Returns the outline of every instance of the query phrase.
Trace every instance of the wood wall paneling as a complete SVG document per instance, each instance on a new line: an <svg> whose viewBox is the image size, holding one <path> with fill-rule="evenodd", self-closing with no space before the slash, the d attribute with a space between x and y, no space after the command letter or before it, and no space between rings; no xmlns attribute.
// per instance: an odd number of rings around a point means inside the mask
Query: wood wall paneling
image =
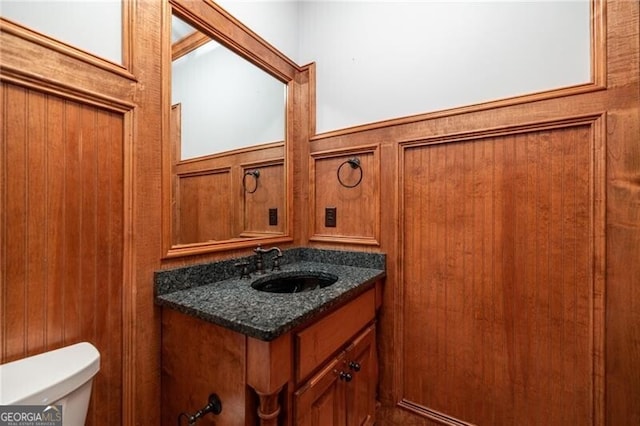
<svg viewBox="0 0 640 426"><path fill-rule="evenodd" d="M203 157L178 161L173 166L174 174L175 196L173 218L174 245L231 240L244 237L262 237L272 235L283 236L288 226L288 215L285 197L286 192L285 169L283 156L284 145L281 141ZM249 191L257 190L251 194L243 189L243 179L245 172L258 170L260 174L257 189L253 176L247 176L244 180ZM278 208L278 225L269 226L268 208Z"/></svg>
<svg viewBox="0 0 640 426"><path fill-rule="evenodd" d="M161 228L161 145L160 105L162 80L160 51L163 3L155 2L125 2L123 6L123 67L0 17L0 59L2 144L0 150L1 223L0 238L2 265L0 300L0 362L82 340L93 342L101 352L101 369L95 381L88 424L159 424L159 327L153 302L153 272L160 267L161 242L156 231ZM25 101L18 99L23 90Z"/></svg>
<svg viewBox="0 0 640 426"><path fill-rule="evenodd" d="M164 168L162 153L163 123L162 117L165 112L162 100L163 79L165 74L163 66L163 43L162 33L167 24L164 2L144 2L132 2L134 10L132 14L133 30L129 35L132 48L132 70L136 78L136 84L130 88L132 101L136 104L130 118L132 144L128 147L125 182L127 218L130 225L125 227L125 280L127 287L124 300L125 307L124 326L125 331L123 368L125 392L122 425L132 425L160 424L160 324L160 311L154 304L154 272L160 268L163 247L160 233L163 225L163 196L162 175Z"/></svg>
<svg viewBox="0 0 640 426"><path fill-rule="evenodd" d="M178 175L178 181L176 199L176 214L178 229L177 235L179 239L177 243L182 244L231 239L234 235L234 210L231 180L232 175L230 169L222 169L192 174Z"/></svg>
<svg viewBox="0 0 640 426"><path fill-rule="evenodd" d="M124 115L4 82L1 93L2 153L0 167L2 199L1 256L2 283L1 363L82 341L90 341L101 352L101 367L95 381L88 424L119 423L122 403L123 276L124 204Z"/></svg>
<svg viewBox="0 0 640 426"><path fill-rule="evenodd" d="M380 217L379 147L376 145L347 150L341 149L311 154L310 176L311 186L311 234L310 241L345 242L354 244L379 245ZM325 218L326 208L336 208L336 227L326 226ZM354 158L360 160L360 168L353 168L347 162ZM338 179L342 179L342 185Z"/></svg>
<svg viewBox="0 0 640 426"><path fill-rule="evenodd" d="M260 175L257 180L249 175L246 179L246 188L242 188L243 224L242 236L262 236L272 234L280 234L284 232L288 214L285 201L285 171L283 160L273 163L267 163L249 164L242 166L242 173L244 177L247 172L254 170L259 171ZM270 225L269 217L269 209L276 209L277 225Z"/></svg>
<svg viewBox="0 0 640 426"><path fill-rule="evenodd" d="M640 210L638 202L640 198L640 146L638 139L640 128L640 5L636 2L619 2L611 1L606 4L609 24L608 39L609 88L614 90L615 100L627 100L607 110L607 137L606 192L607 210L606 245L606 263L597 266L606 270L607 281L606 304L606 384L605 388L607 425L612 426L620 424L640 424L640 336L640 265L638 261L640 250Z"/></svg>
<svg viewBox="0 0 640 426"><path fill-rule="evenodd" d="M403 337L401 405L451 425L461 421L479 425L596 424L594 413L602 409L603 342L593 340L604 331L602 278L594 275L595 246L603 247L603 239L594 239L594 225L601 235L603 219L602 195L594 184L602 180L603 158L594 157L596 141L592 124L576 124L569 127L509 132L459 143L455 137L435 144L402 146L402 249Z"/></svg>
<svg viewBox="0 0 640 426"><path fill-rule="evenodd" d="M572 114L589 114L606 111L607 165L596 163L597 168L591 176L602 176L602 170L606 169L606 181L594 182L595 186L606 185L606 229L594 227L593 236L606 238L606 264L596 244L594 265L595 271L606 271L606 334L599 339L606 340L606 358L596 352L591 386L595 388L594 402L600 399L597 366L606 362L606 412L599 412L596 404L593 416L595 425L606 415L606 425L638 424L640 413L637 402L640 395L639 360L637 341L640 315L634 304L636 300L639 239L636 203L638 170L637 137L640 118L638 100L640 23L638 2L594 1L594 7L597 13L594 69L601 77L594 77L594 84L455 110L422 115L314 136L314 69L312 64L296 75L291 100L297 112L293 117L295 126L287 150L293 166L285 168L289 182L295 181L292 206L295 210L294 235L297 244L307 244L315 228L306 224L313 201L309 199L309 154L361 146L375 140L381 143L381 175L384 199L394 199L394 206L405 196L395 189L400 178L396 170L404 155L396 146L397 142L462 131L473 131L493 126L506 126ZM122 370L109 373L122 378L124 408L121 424L156 424L160 422L157 406L159 402L159 337L153 298L152 278L154 269L190 262L185 260L159 262L161 248L157 232L161 225L161 208L159 188L162 169L160 145L154 142L161 139L161 63L156 52L161 51L160 20L162 5L152 2L129 2L131 19L136 23L127 36L132 46L131 71L136 77L117 76L107 67L89 72L66 54L65 49L50 49L42 44L32 45L15 32L5 31L7 22L1 21L0 58L3 82L19 82L22 87L54 87L67 98L95 106L109 104L122 111L135 106L135 120L130 113L124 117L124 134L131 139L135 133L136 145L125 149L130 158L125 160L125 211L131 211L135 233L127 226L128 217L124 217L124 289L108 286L110 294L124 291ZM7 263L9 250L23 253L27 248L26 237L8 240L5 231L10 220L12 235L28 231L25 206L8 197L4 190L21 181L19 167L12 163L17 175L0 173L0 210L3 220L0 236L2 267L0 301L2 305L2 324L0 328L3 360L8 350L25 351L45 339L60 341L65 335L74 336L78 327L71 323L65 332L63 313L53 308L62 301L58 289L68 263L60 263L60 256L48 257L45 266L29 268L31 278L46 275L50 278L46 295L47 312L46 331L39 331L40 325L31 328L34 336L24 340L27 306L14 301L29 294L38 298L34 290L7 288L7 277L11 274L24 284L25 265ZM401 279L404 263L397 262L400 255L398 211L380 210L381 220L380 249L388 254L388 275L380 327L381 394L382 407L378 414L378 424L417 425L435 424L428 419L395 408L394 391L400 389L395 361L403 358L398 343L405 336L399 322L404 317ZM63 193L64 184L50 178L63 169L64 161L56 162L51 158L62 158L53 151L64 149L63 139L56 141L52 132L47 148L46 168L49 194ZM523 304L529 294L529 287L513 285L505 292L525 307L522 312L512 311L515 318L537 318L539 303ZM486 213L495 207L485 198L483 211L478 205L483 193L479 188L472 208L462 207L462 220L476 227L485 222ZM484 324L484 334L474 335L471 346L490 338L496 341L501 334L488 335L489 325L480 314L486 314L493 305L477 301L474 296L473 302L461 305L480 313L471 324ZM47 216L46 249L52 253L68 235ZM505 273L515 277L539 263L545 252L540 252L534 261L522 256L506 257L520 260L518 268L505 268ZM546 326L551 328L550 318L559 323L567 323L567 330L576 330L573 350L585 339L577 330L583 331L593 324L572 323L560 317L548 317ZM3 108L2 136L21 125L16 113ZM468 167L480 161L488 161L486 139L477 138L485 148L484 154L472 162L465 157L470 150L462 149L453 160ZM462 235L454 228L455 232L443 240L450 243L479 245L478 234ZM59 221L67 206L58 197L52 196L47 199L48 212ZM3 142L0 152L0 164L5 167L9 153L22 143L19 135L11 138L17 144ZM565 335L556 335L555 340L541 341L531 338L530 346L539 352L549 349ZM576 232L576 237L548 241L562 245L565 254L583 238ZM467 342L453 352L450 363L469 359ZM478 406L479 415L487 416L491 409L506 417L505 410L485 403ZM462 263L452 260L454 266L467 267L470 261L477 269L480 259L465 253ZM603 277L594 282L593 304L602 296ZM514 202L531 188L513 188L507 197ZM531 250L516 239L504 240L514 250ZM58 122L61 113L48 106L46 120ZM516 331L523 330L511 325L514 343L527 347ZM558 417L577 416L583 409L581 404ZM521 226L520 218L501 217L513 228ZM520 372L515 367L531 361L521 353L511 371ZM32 224L43 215L41 208L28 213ZM333 246L349 248L351 243L335 238ZM110 387L103 381L94 392L108 392ZM574 278L585 274L574 266L569 267ZM598 204L604 195L596 189L592 199ZM418 382L423 375L414 368L411 380ZM111 332L114 319L110 317L102 326ZM112 406L114 423L118 424L119 407ZM455 180L464 183L471 172L467 170ZM484 233L481 244L493 244L494 240ZM26 161L26 153L11 152L12 157L18 154L18 161ZM566 400L571 397L571 388L558 394ZM525 375L519 374L517 384L521 393ZM565 299L558 296L555 303L547 306L550 311ZM30 176L32 185L38 185L42 177ZM596 128L600 125L580 125L571 129ZM6 99L7 85L3 84L0 99ZM594 305L594 318L605 314ZM571 307L576 312L584 309L582 302ZM531 232L531 223L522 223L526 232ZM407 152L424 150L407 145ZM594 151L599 156L597 143L600 137L596 135ZM8 316L9 305L19 312ZM33 96L34 112L41 110ZM531 209L531 203L526 201L521 209ZM109 274L110 280L117 277L117 269ZM22 222L12 219L15 213L23 218ZM469 329L469 323L460 325L463 332ZM546 325L544 321L534 322L538 328ZM597 347L599 337L594 334L593 345ZM80 266L81 270L90 271L93 266ZM526 273L523 283L533 282ZM289 64L279 67L284 75ZM486 277L480 274L479 282L486 282ZM32 159L33 164L42 164L42 160ZM126 173L136 178L128 182ZM244 44L252 37L243 35ZM581 359L578 369L586 368ZM482 262L490 261L486 252ZM596 211L593 218L605 215ZM541 415L533 413L533 418L541 419ZM54 102L54 96L48 98L47 103ZM220 258L219 253L206 258ZM552 364L563 368L568 364ZM547 182L554 182L547 173ZM116 338L110 345L119 345ZM403 190L410 188L408 180ZM466 217L474 211L473 219ZM472 287L478 291L487 289Z"/></svg>
<svg viewBox="0 0 640 426"><path fill-rule="evenodd" d="M294 245L308 245L309 236L312 231L310 224L311 209L309 201L310 193L310 147L309 138L314 133L315 121L314 109L315 89L315 64L311 63L303 68L290 85L288 102L294 112L291 129L291 133L287 135L289 141L287 154L288 162L285 166L287 181L291 183L291 197L287 201L287 208L291 213L288 219L292 226L293 231Z"/></svg>
<svg viewBox="0 0 640 426"><path fill-rule="evenodd" d="M121 111L124 104L127 108L132 108L132 82L138 81L129 71L120 66L20 25L0 16L0 55L2 59L2 80L18 82L22 85L46 88L61 94L68 98L100 106L106 106ZM132 34L130 22L124 32ZM127 57L131 52L122 52Z"/></svg>

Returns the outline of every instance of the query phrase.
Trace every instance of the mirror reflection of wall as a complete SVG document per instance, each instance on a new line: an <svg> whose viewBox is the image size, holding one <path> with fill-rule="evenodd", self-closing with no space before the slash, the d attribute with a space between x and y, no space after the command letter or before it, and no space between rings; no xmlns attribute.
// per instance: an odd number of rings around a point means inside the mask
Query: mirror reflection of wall
<svg viewBox="0 0 640 426"><path fill-rule="evenodd" d="M172 66L172 104L181 104L181 160L252 146L258 144L284 140L285 122L286 85L215 41L205 36L174 15L172 25L172 41L175 47L182 43L183 49L174 50ZM199 46L189 51L185 47L190 44Z"/></svg>
<svg viewBox="0 0 640 426"><path fill-rule="evenodd" d="M207 245L281 236L285 235L287 218L285 192L286 84L176 16L172 14L171 43L171 102L170 123L172 215L171 226L171 246ZM247 173L260 173L250 191L243 187Z"/></svg>

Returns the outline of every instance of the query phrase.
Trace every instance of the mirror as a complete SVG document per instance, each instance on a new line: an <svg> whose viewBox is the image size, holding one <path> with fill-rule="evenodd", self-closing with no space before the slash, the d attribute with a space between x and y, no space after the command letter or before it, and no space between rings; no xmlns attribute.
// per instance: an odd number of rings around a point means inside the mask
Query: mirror
<svg viewBox="0 0 640 426"><path fill-rule="evenodd" d="M180 106L180 161L253 146L259 144L285 141L286 85L261 69L236 54L174 15L172 19L172 52L171 97L172 107Z"/></svg>
<svg viewBox="0 0 640 426"><path fill-rule="evenodd" d="M165 145L165 167L170 167L170 236L169 253L197 253L232 248L243 242L255 245L259 241L286 237L288 231L286 166L287 104L287 82L255 64L268 65L262 60L256 62L247 46L226 46L208 34L216 34L215 28L204 25L208 13L216 13L228 19L227 24L251 32L214 4L209 5L210 10L194 11L176 1L170 9L170 46L171 78L165 88L170 94L167 98L168 136ZM191 12L199 12L197 19L189 17ZM260 39L255 37L261 43L273 49Z"/></svg>

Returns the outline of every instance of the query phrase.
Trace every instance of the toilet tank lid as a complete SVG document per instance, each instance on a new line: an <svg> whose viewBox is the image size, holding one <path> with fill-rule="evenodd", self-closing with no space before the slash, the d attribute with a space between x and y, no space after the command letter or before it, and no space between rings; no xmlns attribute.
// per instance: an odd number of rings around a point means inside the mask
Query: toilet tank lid
<svg viewBox="0 0 640 426"><path fill-rule="evenodd" d="M25 404L43 405L57 400L73 391L91 379L99 371L100 355L97 349L91 343L83 342L0 365L0 405Z"/></svg>

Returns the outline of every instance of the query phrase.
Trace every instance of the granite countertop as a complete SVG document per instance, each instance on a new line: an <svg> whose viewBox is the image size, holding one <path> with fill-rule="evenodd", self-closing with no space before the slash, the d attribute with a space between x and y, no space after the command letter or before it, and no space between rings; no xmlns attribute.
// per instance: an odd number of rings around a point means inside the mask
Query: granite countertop
<svg viewBox="0 0 640 426"><path fill-rule="evenodd" d="M234 264L244 260L253 260L249 257L157 272L156 277L156 303L265 341L269 341L314 318L323 312L360 294L369 288L377 281L385 276L385 258L384 254L299 248L283 251L281 271L268 271L264 274L258 274L251 270L251 278L242 278ZM254 281L275 274L289 274L300 271L329 273L337 276L339 280L327 287L299 293L272 293L255 290L250 286ZM270 268L272 255L265 255L266 266Z"/></svg>

